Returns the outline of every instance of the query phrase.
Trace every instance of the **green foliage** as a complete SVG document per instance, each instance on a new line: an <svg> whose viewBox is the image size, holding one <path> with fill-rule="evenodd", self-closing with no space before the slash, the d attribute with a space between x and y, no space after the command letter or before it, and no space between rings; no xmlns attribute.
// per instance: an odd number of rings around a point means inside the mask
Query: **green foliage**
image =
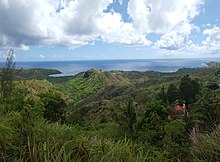
<svg viewBox="0 0 220 162"><path fill-rule="evenodd" d="M56 161L80 161L84 162L88 161L92 162L101 161L124 161L128 162L163 161L219 161L219 131L217 127L220 123L219 102L219 90L213 90L206 94L204 86L200 98L198 97L200 86L197 80L193 80L188 76L183 77L179 86L181 90L187 89L191 92L182 91L182 96L189 104L192 109L186 117L181 117L175 120L169 118L173 107L168 107L167 100L170 104L176 100L178 95L176 85L180 78L177 73L165 74L157 72L124 72L120 71L106 72L102 72L93 69L73 77L59 79L53 78L52 81L55 85L44 80L39 81L35 80L15 82L14 94L10 93L10 99L8 105L11 110L0 115L0 161L45 161L49 162ZM58 121L64 121L65 117L75 118L76 109L80 111L79 120L84 119L90 121L89 124L66 124ZM204 131L201 131L190 140L187 127L195 121ZM61 92L64 92L71 101L67 112L67 106L66 99ZM154 98L160 90L160 101L155 101ZM125 101L132 96L136 102L129 100L127 105ZM191 95L192 99L187 98L183 95ZM127 132L128 127L134 133ZM126 117L126 125L122 122ZM168 87L168 92L165 91L165 86ZM164 86L160 89L162 82ZM192 93L190 88L194 88ZM4 108L1 103L0 108ZM201 76L203 80L205 76ZM206 130L207 134L203 134Z"/></svg>
<svg viewBox="0 0 220 162"><path fill-rule="evenodd" d="M24 68L15 70L15 79L18 80L27 80L36 79L40 80L47 79L52 81L56 79L53 77L49 77L50 75L57 74L61 74L61 72L57 70L51 69L34 68L30 69L22 69Z"/></svg>
<svg viewBox="0 0 220 162"><path fill-rule="evenodd" d="M2 143L3 152L6 156L2 155L2 160L6 157L6 161L12 161L12 159L19 156L25 159L28 157L30 158L30 161L36 161L36 140L37 124L41 121L43 120L42 115L42 110L43 108L40 103L31 103L31 101L27 100L24 105L22 110L19 112L12 112L6 115L7 119L4 123L4 117L0 119L2 119L3 128L1 134L2 137L5 137L5 133L7 138L2 138L5 140ZM3 147L6 146L5 148Z"/></svg>
<svg viewBox="0 0 220 162"><path fill-rule="evenodd" d="M9 50L6 61L5 67L3 67L3 68L0 75L0 101L2 105L8 104L9 102L10 94L11 96L14 86L13 82L14 80L14 71L15 67L14 58L14 52L11 48L11 50Z"/></svg>
<svg viewBox="0 0 220 162"><path fill-rule="evenodd" d="M212 83L208 83L208 85L206 87L210 90L215 90L219 89L219 84L214 82L210 82Z"/></svg>
<svg viewBox="0 0 220 162"><path fill-rule="evenodd" d="M125 118L127 125L127 126L131 132L133 132L135 121L136 123L136 115L134 105L133 100L129 100L128 104L127 109L125 112Z"/></svg>
<svg viewBox="0 0 220 162"><path fill-rule="evenodd" d="M194 80L189 77L189 75L185 75L181 80L179 87L180 94L182 98L182 99L186 101L186 105L188 108L188 104L192 103L196 101L196 97L200 92L200 85L197 80Z"/></svg>
<svg viewBox="0 0 220 162"><path fill-rule="evenodd" d="M162 102L158 101L152 101L152 102L148 104L145 112L144 117L145 119L150 116L152 116L150 115L154 113L157 114L162 120L166 120L169 114L168 109L164 106Z"/></svg>
<svg viewBox="0 0 220 162"><path fill-rule="evenodd" d="M164 152L166 157L172 161L186 159L186 155L188 155L187 151L186 150L189 146L186 123L181 119L171 121L173 120L168 120L169 110L164 106L162 102L155 101L148 105L148 106L144 115L144 118L140 121L139 126L139 128L137 134L138 141L141 141L145 143L143 144L149 144L155 148L156 148L156 150L160 152Z"/></svg>
<svg viewBox="0 0 220 162"><path fill-rule="evenodd" d="M139 141L143 141L145 143L149 143L149 144L157 146L160 145L164 132L163 131L163 121L161 121L161 119L158 114L154 113L150 113L152 114L147 118L146 118L145 122L143 122L141 123L141 127L137 133L137 136Z"/></svg>
<svg viewBox="0 0 220 162"><path fill-rule="evenodd" d="M84 78L83 75L84 74L79 74L72 79L67 81L68 82L61 83L58 85L57 86L59 90L63 91L68 95L72 98L71 99L75 102L75 104L90 96L95 94L104 89L106 85L106 79L103 73L104 72L97 71L93 69L92 69L88 71L90 73L89 77Z"/></svg>
<svg viewBox="0 0 220 162"><path fill-rule="evenodd" d="M103 134L101 138L100 134L102 130L107 128L106 133L108 135L108 130L113 131L107 126L100 128L95 132L88 128L83 130L82 127L76 126L71 126L61 125L57 123L50 123L52 124L45 123L41 120L28 118L29 119L24 119L20 113L17 118L15 113L13 117L16 123L15 128L16 136L13 135L14 138L13 145L17 147L12 149L12 146L6 145L9 150L8 154L4 154L4 157L7 157L7 161L12 161L19 160L24 161L28 160L33 161L92 161L126 161L130 162L141 161L152 161L156 158L160 158L164 159L163 155L158 152L157 154L154 152L145 154L141 146L131 141L126 139L122 140L117 140L111 139L115 136L106 136ZM114 134L120 130L114 130ZM30 124L33 127L29 127ZM29 115L25 114L27 116Z"/></svg>
<svg viewBox="0 0 220 162"><path fill-rule="evenodd" d="M51 92L42 93L39 95L40 99L43 103L45 108L44 117L49 121L53 122L58 121L62 121L62 123L65 119L64 114L64 110L67 104L65 100L62 97L60 93L56 92L49 91Z"/></svg>
<svg viewBox="0 0 220 162"><path fill-rule="evenodd" d="M176 85L171 83L168 88L167 93L167 99L170 105L176 101L176 100L180 98L180 94L178 88L175 86Z"/></svg>
<svg viewBox="0 0 220 162"><path fill-rule="evenodd" d="M165 104L167 104L168 98L167 97L167 93L166 93L164 85L162 85L162 86L159 93L157 95L157 99L160 100Z"/></svg>
<svg viewBox="0 0 220 162"><path fill-rule="evenodd" d="M164 132L163 130L164 125L168 118L168 109L164 106L162 102L154 101L155 102L151 102L146 109L144 116L138 125L139 130L138 135L139 136L138 138L142 141L156 145L160 144L161 141L163 137Z"/></svg>
<svg viewBox="0 0 220 162"><path fill-rule="evenodd" d="M194 159L193 161L220 161L220 139L219 141L220 135L220 130L218 129L217 129L212 132L212 133L204 135L200 137L196 137L193 142L193 145L191 149Z"/></svg>
<svg viewBox="0 0 220 162"><path fill-rule="evenodd" d="M176 119L178 120L171 121L166 123L166 124L164 127L165 134L164 135L163 141L163 145L166 151L169 152L169 157L175 160L180 159L178 160L188 159L185 157L188 157L189 153L187 149L189 146L189 138L186 127L187 125L187 123L181 119Z"/></svg>
<svg viewBox="0 0 220 162"><path fill-rule="evenodd" d="M54 91L55 87L49 82L46 80L27 80L23 81L17 81L15 82L15 86L18 91L25 91L26 94L25 95L29 97L32 97L36 99L36 98L40 98L37 96L41 93L45 93L51 90L52 91Z"/></svg>
<svg viewBox="0 0 220 162"><path fill-rule="evenodd" d="M214 129L219 126L220 122L220 98L219 91L220 93L219 89L218 91L212 91L212 93L208 92L205 92L203 95L193 106L195 110L193 112L193 120L198 124L199 124L201 131L210 131Z"/></svg>
<svg viewBox="0 0 220 162"><path fill-rule="evenodd" d="M8 116L0 116L0 151L1 153L0 158L0 162L2 158L2 161L6 161L6 154L8 150L9 147L12 147L13 142L14 138L13 134L14 132L14 131L13 127L12 127Z"/></svg>

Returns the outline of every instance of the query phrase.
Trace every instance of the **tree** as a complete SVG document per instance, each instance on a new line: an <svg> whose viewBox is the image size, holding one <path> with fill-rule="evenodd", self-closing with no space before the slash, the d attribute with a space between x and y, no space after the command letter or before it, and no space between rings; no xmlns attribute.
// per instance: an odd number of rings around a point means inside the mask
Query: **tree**
<svg viewBox="0 0 220 162"><path fill-rule="evenodd" d="M44 105L45 110L44 113L44 118L50 121L54 122L59 121L63 121L64 119L64 109L67 105L65 101L62 97L60 93L49 91L51 92L42 93L39 95Z"/></svg>
<svg viewBox="0 0 220 162"><path fill-rule="evenodd" d="M168 117L169 113L168 110L161 101L152 101L152 102L148 104L145 112L143 117L138 125L139 130L138 134L139 140L144 141L153 145L160 145L162 138L163 140L164 132L164 124L168 121Z"/></svg>
<svg viewBox="0 0 220 162"><path fill-rule="evenodd" d="M153 113L157 114L160 118L162 120L166 120L168 117L169 113L167 108L163 105L161 101L154 101L150 102L147 106L147 108L144 115L145 120L147 118Z"/></svg>
<svg viewBox="0 0 220 162"><path fill-rule="evenodd" d="M162 86L159 93L157 95L158 100L161 100L166 106L167 102L167 94L166 94L164 85L162 85Z"/></svg>
<svg viewBox="0 0 220 162"><path fill-rule="evenodd" d="M189 149L189 138L188 133L186 128L187 124L183 119L176 119L178 120L173 120L166 123L164 127L164 137L162 142L165 149L165 150L169 152L169 155L172 160L170 161L184 161L188 158L186 158L189 154L188 147ZM188 159L187 161L189 161ZM180 160L177 160L178 159Z"/></svg>
<svg viewBox="0 0 220 162"><path fill-rule="evenodd" d="M179 87L180 94L183 100L185 100L186 104L187 109L188 108L188 104L190 104L196 101L196 96L199 94L200 90L200 86L197 80L194 80L189 77L189 75L185 75L181 80Z"/></svg>
<svg viewBox="0 0 220 162"><path fill-rule="evenodd" d="M12 93L14 86L13 82L14 80L14 71L15 67L14 56L14 50L12 50L12 49L8 51L5 67L3 67L3 68L0 75L0 102L1 102L3 106L3 104L7 104L9 100L10 96Z"/></svg>
<svg viewBox="0 0 220 162"><path fill-rule="evenodd" d="M208 91L193 105L195 107L193 113L193 120L197 122L198 122L199 126L200 126L200 131L211 131L220 125L220 98L219 93L220 91L212 92L210 92Z"/></svg>
<svg viewBox="0 0 220 162"><path fill-rule="evenodd" d="M214 82L210 82L210 84L209 82L207 86L205 86L209 89L207 90L215 90L219 89L219 84Z"/></svg>
<svg viewBox="0 0 220 162"><path fill-rule="evenodd" d="M127 125L130 131L133 132L133 126L136 121L136 115L134 106L133 102L134 101L130 99L128 103L127 109L125 113L125 117L126 119Z"/></svg>
<svg viewBox="0 0 220 162"><path fill-rule="evenodd" d="M170 105L176 101L178 98L179 100L179 91L177 87L173 84L171 83L168 88L167 93L167 99Z"/></svg>

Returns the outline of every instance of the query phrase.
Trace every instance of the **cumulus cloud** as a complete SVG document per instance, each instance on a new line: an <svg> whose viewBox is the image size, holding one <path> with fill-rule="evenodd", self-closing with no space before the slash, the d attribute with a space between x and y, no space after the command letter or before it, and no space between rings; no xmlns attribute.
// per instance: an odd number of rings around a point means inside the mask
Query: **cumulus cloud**
<svg viewBox="0 0 220 162"><path fill-rule="evenodd" d="M123 0L118 0L119 4L123 5L121 4L123 4Z"/></svg>
<svg viewBox="0 0 220 162"><path fill-rule="evenodd" d="M41 58L45 58L45 55L41 54L40 56Z"/></svg>
<svg viewBox="0 0 220 162"><path fill-rule="evenodd" d="M88 44L93 41L100 40L109 43L113 43L129 45L141 45L148 46L153 43L146 38L149 33L165 34L157 44L160 48L174 49L181 48L187 39L187 37L192 29L191 20L200 12L199 7L203 4L203 0L190 0L192 1L180 0L129 0L127 10L131 21L127 22L124 22L120 13L112 11L110 12L105 12L110 4L118 2L122 4L123 0L95 0L91 3L86 0L30 0L32 1L26 0L0 0L0 18L1 22L0 27L0 50L4 50L13 47L22 50L28 50L30 46L43 45L58 45L73 48ZM167 42L167 46L163 44ZM178 33L174 31L181 31Z"/></svg>
<svg viewBox="0 0 220 162"><path fill-rule="evenodd" d="M156 0L152 5L152 13L149 14L150 18L149 19L150 21L148 29L152 31L154 30L158 33L163 34L160 39L154 45L158 48L169 50L178 50L182 48L186 47L192 42L188 38L191 33L192 30L201 30L196 26L192 24L192 20L199 14L201 9L200 9L204 2L201 0L187 1L163 0L165 1L160 0ZM155 11L153 10L153 6L157 4L158 2L160 5L156 7ZM157 17L158 12L159 14Z"/></svg>
<svg viewBox="0 0 220 162"><path fill-rule="evenodd" d="M216 47L220 48L220 29L219 27L215 27L211 29L207 29L203 31L203 34L207 36L206 40L202 42L203 45L208 47L209 48L213 47L216 48Z"/></svg>
<svg viewBox="0 0 220 162"><path fill-rule="evenodd" d="M102 34L101 33L100 38L104 41L108 43L116 43L128 45L143 45L147 46L151 44L152 43L148 40L147 39L145 34L143 33L139 33L139 31L135 30L132 25L133 24L129 23L122 22L122 18L120 14L118 13L106 13L102 18L97 20L98 22L98 26Z"/></svg>
<svg viewBox="0 0 220 162"><path fill-rule="evenodd" d="M35 0L30 1L26 0L17 0L13 1L5 0L0 2L0 17L1 21L0 30L0 43L1 47L13 46L18 47L26 47L29 45L60 45L73 48L81 45L85 45L90 42L101 38L105 41L110 43L133 44L143 44L147 45L148 42L144 35L140 35L130 28L131 24L127 24L123 22L120 14L116 13L105 13L104 10L106 10L109 4L113 3L113 0L104 1L96 0L91 3L85 0L76 0L72 1L68 0L60 0L56 3L52 0L39 1Z"/></svg>
<svg viewBox="0 0 220 162"><path fill-rule="evenodd" d="M218 27L214 27L210 29L206 29L203 31L203 35L206 36L206 39L202 41L202 44L201 45L195 44L197 45L193 44L192 43L192 47L193 49L202 53L213 54L220 54L220 28Z"/></svg>
<svg viewBox="0 0 220 162"><path fill-rule="evenodd" d="M189 35L190 35L192 30L200 30L195 26L194 25L187 23L185 23L178 27L179 29L180 30L175 30L167 33L162 36L161 37L155 44L156 47L161 49L172 50L178 50L187 47L191 44L191 42L193 41L189 40Z"/></svg>
<svg viewBox="0 0 220 162"><path fill-rule="evenodd" d="M173 50L177 50L184 47L186 45L188 38L186 34L178 32L172 32L168 33L162 36L160 40L156 42L156 46L162 49Z"/></svg>
<svg viewBox="0 0 220 162"><path fill-rule="evenodd" d="M180 27L181 25L182 24L187 23L189 24L195 17L197 15L200 13L200 8L203 3L203 0L191 0L189 1L183 0L135 0L130 0L128 6L128 13L132 19L134 23L135 28L141 30L145 31L147 33L153 32L163 34L174 30Z"/></svg>

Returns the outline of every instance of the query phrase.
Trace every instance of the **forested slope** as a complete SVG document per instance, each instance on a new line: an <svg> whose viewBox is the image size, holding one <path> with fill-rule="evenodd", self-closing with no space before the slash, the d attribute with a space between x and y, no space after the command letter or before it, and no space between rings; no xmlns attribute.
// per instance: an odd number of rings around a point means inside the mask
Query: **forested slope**
<svg viewBox="0 0 220 162"><path fill-rule="evenodd" d="M3 68L0 73L0 161L29 161L33 162L40 161L90 161L94 162L99 161L119 161L134 162L139 161L220 161L220 132L219 128L220 122L220 92L219 85L220 79L218 67L208 67L192 69L181 69L176 72L172 73L124 71L100 71L92 69L72 77L48 77L48 75L57 72L52 70L36 69L27 70L21 74L12 66L11 62L6 62L7 67ZM8 56L13 62L13 56Z"/></svg>

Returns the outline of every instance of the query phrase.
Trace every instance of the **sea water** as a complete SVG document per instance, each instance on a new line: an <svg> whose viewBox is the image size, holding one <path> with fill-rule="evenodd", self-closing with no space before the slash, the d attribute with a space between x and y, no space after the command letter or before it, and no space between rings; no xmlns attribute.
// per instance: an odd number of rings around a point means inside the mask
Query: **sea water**
<svg viewBox="0 0 220 162"><path fill-rule="evenodd" d="M216 58L207 58L203 59L154 59L132 60L98 60L68 61L43 61L21 62L16 62L16 68L37 68L54 69L58 70L62 72L62 74L58 74L53 76L63 76L74 75L92 68L99 70L108 71L113 70L134 71L153 71L168 72L172 72L176 71L180 68L190 68L201 67L206 65L206 62L215 61L220 61L220 59ZM3 67L5 63L1 62L0 63L0 67Z"/></svg>

